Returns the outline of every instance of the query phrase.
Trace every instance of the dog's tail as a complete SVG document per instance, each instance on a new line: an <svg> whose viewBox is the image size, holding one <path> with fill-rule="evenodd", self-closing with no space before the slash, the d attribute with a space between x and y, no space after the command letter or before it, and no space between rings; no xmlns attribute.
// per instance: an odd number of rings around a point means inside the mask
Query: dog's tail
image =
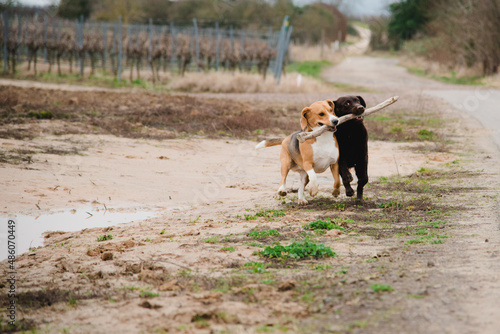
<svg viewBox="0 0 500 334"><path fill-rule="evenodd" d="M256 145L255 149L259 149L263 148L268 147L279 145L283 142L284 138L271 138L273 139L269 139L261 141L260 143Z"/></svg>

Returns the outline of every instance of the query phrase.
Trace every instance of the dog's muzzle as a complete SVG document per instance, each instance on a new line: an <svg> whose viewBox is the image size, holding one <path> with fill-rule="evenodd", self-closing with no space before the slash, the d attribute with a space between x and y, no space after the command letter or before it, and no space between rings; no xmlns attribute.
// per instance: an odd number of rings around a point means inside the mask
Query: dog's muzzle
<svg viewBox="0 0 500 334"><path fill-rule="evenodd" d="M335 125L333 126L328 126L328 131L333 133L337 131L337 127Z"/></svg>

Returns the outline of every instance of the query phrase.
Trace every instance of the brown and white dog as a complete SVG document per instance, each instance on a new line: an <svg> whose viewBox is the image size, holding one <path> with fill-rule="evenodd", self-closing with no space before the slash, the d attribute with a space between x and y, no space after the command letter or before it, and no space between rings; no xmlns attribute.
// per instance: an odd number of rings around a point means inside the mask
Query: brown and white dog
<svg viewBox="0 0 500 334"><path fill-rule="evenodd" d="M281 163L281 179L278 191L279 196L286 196L286 179L290 170L297 171L300 175L301 183L298 192L298 204L303 205L308 203L304 196L304 189L309 182L311 183L309 191L310 195L314 197L318 192L317 173L321 173L330 167L334 180L333 196L337 197L340 193L340 182L338 161L339 157L339 148L336 138L333 133L335 132L338 119L334 112L335 108L335 104L330 100L316 102L302 110L301 115L300 124L303 131L310 132L324 125L330 126L330 130L313 139L300 143L297 138L297 134L302 131L295 132L284 139L271 139L260 142L256 147L256 149L273 146L281 144L282 146L280 157Z"/></svg>

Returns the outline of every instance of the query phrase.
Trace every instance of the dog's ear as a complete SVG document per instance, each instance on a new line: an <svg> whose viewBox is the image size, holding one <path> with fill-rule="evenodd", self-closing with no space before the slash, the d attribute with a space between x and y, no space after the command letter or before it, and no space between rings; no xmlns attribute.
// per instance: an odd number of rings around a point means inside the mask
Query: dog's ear
<svg viewBox="0 0 500 334"><path fill-rule="evenodd" d="M366 108L366 104L364 100L361 96L357 96L357 97L360 101L361 105Z"/></svg>
<svg viewBox="0 0 500 334"><path fill-rule="evenodd" d="M336 101L333 101L333 105L334 111L336 107L340 107L340 102L339 104L338 100L334 100Z"/></svg>
<svg viewBox="0 0 500 334"><path fill-rule="evenodd" d="M326 101L328 104L333 110L334 112L335 110L335 103L330 100L327 99Z"/></svg>
<svg viewBox="0 0 500 334"><path fill-rule="evenodd" d="M307 114L311 111L311 108L307 107L303 109L301 113L301 117L300 122L301 128L304 132L307 128L308 126Z"/></svg>

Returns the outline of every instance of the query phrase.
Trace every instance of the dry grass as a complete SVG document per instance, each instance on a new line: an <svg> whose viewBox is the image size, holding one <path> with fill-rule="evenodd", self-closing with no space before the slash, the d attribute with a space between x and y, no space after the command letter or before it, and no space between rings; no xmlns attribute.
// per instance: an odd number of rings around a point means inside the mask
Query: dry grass
<svg viewBox="0 0 500 334"><path fill-rule="evenodd" d="M47 128L45 132L60 134L73 133L75 126L82 133L108 133L119 136L134 138L140 137L157 139L183 137L191 135L201 135L211 137L225 136L242 138L247 137L265 136L273 134L283 135L300 129L299 122L299 111L301 106L291 104L255 103L250 104L227 99L196 98L191 96L172 95L143 92L73 92L53 90L0 86L0 96L8 96L0 106L0 138L31 138L39 134L41 130L40 126L45 124ZM51 119L41 119L33 116L49 114Z"/></svg>
<svg viewBox="0 0 500 334"><path fill-rule="evenodd" d="M323 45L323 53L320 45L309 46L307 45L290 45L289 52L290 60L301 62L306 61L323 60L327 60L335 64L339 63L346 57L343 53L335 49L333 42L331 45Z"/></svg>
<svg viewBox="0 0 500 334"><path fill-rule="evenodd" d="M282 77L280 85L277 85L273 76L270 73L264 82L261 75L253 73L229 72L209 72L205 73L188 73L183 77L173 77L171 82L167 87L175 91L190 92L236 93L307 93L328 92L332 92L332 87L312 78L306 77L302 77L302 81L300 86L297 85L298 73L288 73Z"/></svg>
<svg viewBox="0 0 500 334"><path fill-rule="evenodd" d="M482 68L478 65L470 67L447 64L431 61L422 57L406 55L407 56L400 57L400 64L405 67L410 68L414 68L422 70L424 74L432 76L449 76L451 72L455 72L457 77L467 77L482 76Z"/></svg>

